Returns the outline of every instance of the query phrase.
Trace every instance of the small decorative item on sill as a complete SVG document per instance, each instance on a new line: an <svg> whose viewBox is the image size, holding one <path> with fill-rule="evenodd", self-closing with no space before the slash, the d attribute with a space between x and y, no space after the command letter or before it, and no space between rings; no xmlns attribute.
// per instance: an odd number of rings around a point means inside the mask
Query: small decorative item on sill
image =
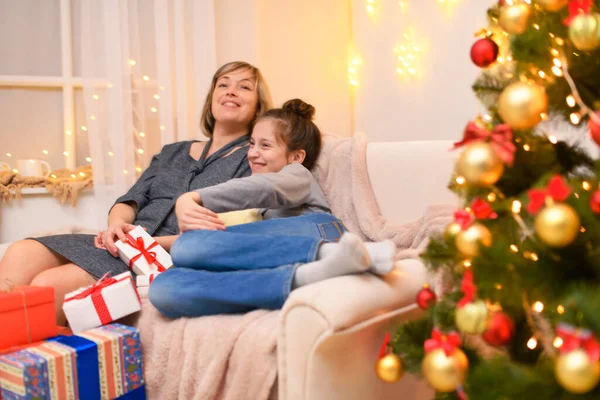
<svg viewBox="0 0 600 400"><path fill-rule="evenodd" d="M40 177L23 177L12 171L0 171L0 197L4 203L8 203L14 199L21 200L22 196L22 189L33 188L44 188L64 205L69 199L72 206L76 206L79 193L83 190L93 187L93 178L91 166L83 166L74 170L64 169L53 171L48 178Z"/></svg>

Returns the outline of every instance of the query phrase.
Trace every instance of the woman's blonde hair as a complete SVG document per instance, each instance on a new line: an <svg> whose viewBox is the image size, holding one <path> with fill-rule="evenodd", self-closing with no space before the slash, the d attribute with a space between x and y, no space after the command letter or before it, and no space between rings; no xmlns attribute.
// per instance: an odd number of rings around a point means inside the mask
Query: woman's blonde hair
<svg viewBox="0 0 600 400"><path fill-rule="evenodd" d="M258 68L246 62L238 61L225 64L217 70L213 77L210 89L207 95L201 117L201 127L206 136L212 137L215 124L215 119L212 113L212 96L219 78L224 74L242 69L248 69L256 80L256 87L258 95L258 101L256 113L248 128L249 134L257 119L265 112L272 108L272 101L269 88L263 76Z"/></svg>

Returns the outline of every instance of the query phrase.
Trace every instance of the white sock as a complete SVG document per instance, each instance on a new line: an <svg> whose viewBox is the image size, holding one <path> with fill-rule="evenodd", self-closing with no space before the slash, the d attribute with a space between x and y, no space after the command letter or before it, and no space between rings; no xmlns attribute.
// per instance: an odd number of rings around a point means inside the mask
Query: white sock
<svg viewBox="0 0 600 400"><path fill-rule="evenodd" d="M378 242L368 242L364 244L369 253L372 263L370 271L378 275L387 275L394 267L394 259L396 251L396 246L394 242L389 240Z"/></svg>
<svg viewBox="0 0 600 400"><path fill-rule="evenodd" d="M392 270L393 270L395 265L394 260L396 250L396 246L394 242L389 240L378 242L362 242L368 252L371 263L370 272L381 276L386 275ZM338 243L326 243L321 245L318 251L317 260L323 259L335 252L338 245Z"/></svg>
<svg viewBox="0 0 600 400"><path fill-rule="evenodd" d="M317 256L317 261L301 265L297 269L294 277L293 286L295 288L327 279L338 276L366 272L371 267L371 261L368 252L361 239L353 233L346 232L337 243L324 243L319 249Z"/></svg>

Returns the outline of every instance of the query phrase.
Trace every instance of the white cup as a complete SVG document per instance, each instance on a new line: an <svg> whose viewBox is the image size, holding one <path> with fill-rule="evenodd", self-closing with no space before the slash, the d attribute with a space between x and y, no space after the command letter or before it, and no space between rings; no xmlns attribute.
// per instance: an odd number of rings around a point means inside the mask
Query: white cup
<svg viewBox="0 0 600 400"><path fill-rule="evenodd" d="M5 162L1 161L0 162L0 171L11 171L11 168L9 164Z"/></svg>
<svg viewBox="0 0 600 400"><path fill-rule="evenodd" d="M29 159L25 160L18 160L17 162L19 174L24 177L42 177L46 178L50 175L51 171L51 167L49 163L45 161L41 160L33 159ZM43 170L45 166L46 171Z"/></svg>

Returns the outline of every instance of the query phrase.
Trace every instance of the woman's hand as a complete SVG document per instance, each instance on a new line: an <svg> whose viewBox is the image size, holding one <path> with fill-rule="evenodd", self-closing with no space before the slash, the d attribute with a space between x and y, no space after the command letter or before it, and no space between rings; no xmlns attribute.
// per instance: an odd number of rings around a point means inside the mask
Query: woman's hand
<svg viewBox="0 0 600 400"><path fill-rule="evenodd" d="M179 228L182 233L191 230L198 230L202 229L209 230L225 230L225 224L218 218L217 214L199 204L201 200L200 194L196 192L189 192L180 196L176 202L175 209L178 221Z"/></svg>
<svg viewBox="0 0 600 400"><path fill-rule="evenodd" d="M102 231L94 238L94 243L97 248L105 249L110 252L113 256L118 257L118 252L117 248L115 245L115 241L120 240L126 240L125 235L137 226L131 224L120 221L112 222L106 231Z"/></svg>

